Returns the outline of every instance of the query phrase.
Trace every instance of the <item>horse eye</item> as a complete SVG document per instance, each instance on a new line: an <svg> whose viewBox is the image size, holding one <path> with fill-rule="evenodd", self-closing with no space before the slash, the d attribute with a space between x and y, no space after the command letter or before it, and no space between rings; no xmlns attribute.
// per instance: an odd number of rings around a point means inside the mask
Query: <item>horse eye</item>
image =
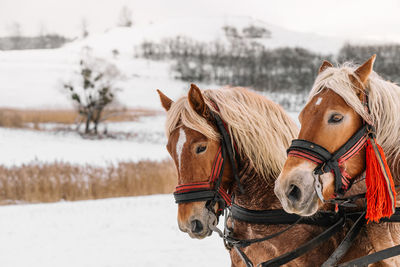
<svg viewBox="0 0 400 267"><path fill-rule="evenodd" d="M335 114L331 115L330 119L329 117L328 123L338 123L342 121L343 119L343 115L339 114Z"/></svg>
<svg viewBox="0 0 400 267"><path fill-rule="evenodd" d="M199 154L205 151L207 147L203 145L201 145L197 147L196 150L196 154Z"/></svg>

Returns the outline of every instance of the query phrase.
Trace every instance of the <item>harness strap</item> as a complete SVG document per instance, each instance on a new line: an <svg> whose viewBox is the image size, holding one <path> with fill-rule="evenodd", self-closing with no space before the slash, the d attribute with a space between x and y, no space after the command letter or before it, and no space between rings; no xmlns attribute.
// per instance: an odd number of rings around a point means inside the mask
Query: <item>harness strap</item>
<svg viewBox="0 0 400 267"><path fill-rule="evenodd" d="M267 236L261 238L247 239L237 239L230 236L227 236L225 239L229 245L236 247L246 247L251 245L252 244L261 242L269 240L278 236L289 230L299 223L301 220L301 218L300 217L297 221L287 227L282 230Z"/></svg>
<svg viewBox="0 0 400 267"><path fill-rule="evenodd" d="M174 193L175 201L177 203L185 203L197 201L206 201L214 198L215 192L209 190L206 190L202 191L194 191L182 193Z"/></svg>
<svg viewBox="0 0 400 267"><path fill-rule="evenodd" d="M242 260L246 265L246 267L253 267L253 265L251 261L247 256L239 247L236 246L234 247L236 251Z"/></svg>
<svg viewBox="0 0 400 267"><path fill-rule="evenodd" d="M227 151L228 156L231 166L234 178L241 193L243 194L244 190L240 182L240 180L234 156L232 147L233 147L231 139L227 129L224 123L220 117L216 113L212 112L211 113L216 121L217 128L218 128L221 135L222 135L222 139L221 142L223 142L222 146L225 146Z"/></svg>
<svg viewBox="0 0 400 267"><path fill-rule="evenodd" d="M338 265L338 267L346 267L363 266L367 266L370 264L378 262L385 259L400 255L400 245L396 245L396 246L385 249L366 256Z"/></svg>
<svg viewBox="0 0 400 267"><path fill-rule="evenodd" d="M336 249L332 254L321 266L322 267L330 267L336 265L348 251L353 243L354 239L356 238L365 222L366 222L365 216L365 212L363 212L359 217L355 223L353 225L342 241Z"/></svg>
<svg viewBox="0 0 400 267"><path fill-rule="evenodd" d="M277 257L262 263L258 266L267 267L277 267L287 263L303 255L304 254L330 238L336 233L341 230L345 221L345 217L341 217L336 223L327 229L322 233L316 237L307 242L303 245L289 252Z"/></svg>
<svg viewBox="0 0 400 267"><path fill-rule="evenodd" d="M336 212L328 211L320 211L313 216L309 217L302 217L296 214L287 213L283 209L269 210L250 210L233 203L230 209L231 211L232 218L240 221L244 221L250 223L262 224L267 225L288 224L292 224L297 222L301 218L300 224L316 225L323 226L330 226L335 223L338 219L338 215Z"/></svg>

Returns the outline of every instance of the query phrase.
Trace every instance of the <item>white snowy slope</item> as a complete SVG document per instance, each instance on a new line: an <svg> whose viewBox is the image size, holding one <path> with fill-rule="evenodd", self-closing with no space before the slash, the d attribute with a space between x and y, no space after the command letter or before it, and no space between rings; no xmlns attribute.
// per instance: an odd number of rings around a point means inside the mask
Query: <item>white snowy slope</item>
<svg viewBox="0 0 400 267"><path fill-rule="evenodd" d="M0 52L0 107L53 109L68 108L72 107L69 95L63 87L63 83L75 79L80 57L80 52L63 48L51 50L32 50ZM117 59L113 59L110 54L107 59L116 65L124 77L118 82L118 88L123 89L117 94L117 99L126 107L144 108L161 110L158 95L155 89L160 88L172 98L177 98L189 84L172 79L169 72L169 64L165 62L154 62L133 58L132 54L123 56Z"/></svg>
<svg viewBox="0 0 400 267"><path fill-rule="evenodd" d="M228 26L234 26L240 34L244 28L251 26L263 27L271 32L271 38L257 39L257 41L262 43L267 47L272 48L289 46L290 47L302 47L320 53L336 53L344 42L344 40L337 38L328 37L310 33L301 33L285 29L281 27L267 23L261 20L243 16L229 16L221 17L184 17L162 20L147 24L138 24L130 28L117 28L111 29L105 33L91 36L85 40L76 42L67 46L71 49L75 49L84 46L88 46L92 47L99 53L110 53L111 49L116 49L121 52L133 52L134 46L138 46L144 41L152 41L159 42L166 38L172 38L178 36L185 36L195 40L208 42L216 40L225 41L226 39L223 27Z"/></svg>
<svg viewBox="0 0 400 267"><path fill-rule="evenodd" d="M188 235L179 231L176 220L177 212L177 207L171 195L154 195L154 196L123 198L91 201L65 202L46 204L0 206L0 266L5 267L72 267L130 267L161 266L165 267L188 266L230 266L229 255L219 237L214 234L210 237L202 240L191 239Z"/></svg>
<svg viewBox="0 0 400 267"><path fill-rule="evenodd" d="M82 47L91 47L94 56L103 58L117 65L124 77L117 85L123 90L118 98L121 103L128 107L139 107L155 109L160 109L159 101L155 89L160 89L173 99L181 95L189 87L189 83L176 80L170 74L170 62L155 62L134 58L134 49L144 41L159 41L179 35L184 35L199 41L225 40L225 36L222 28L227 25L234 26L240 31L245 27L252 26L261 26L271 31L271 38L257 40L272 48L286 46L301 46L319 52L336 52L344 42L340 40L315 35L290 31L247 17L211 17L209 18L188 18L172 19L151 24L136 25L131 28L114 28L102 34L94 35L82 40L77 40L60 49L46 50L0 51L0 107L35 108L71 108L71 103L62 86L63 82L71 80L78 68ZM115 49L119 51L119 56L114 57L112 51Z"/></svg>

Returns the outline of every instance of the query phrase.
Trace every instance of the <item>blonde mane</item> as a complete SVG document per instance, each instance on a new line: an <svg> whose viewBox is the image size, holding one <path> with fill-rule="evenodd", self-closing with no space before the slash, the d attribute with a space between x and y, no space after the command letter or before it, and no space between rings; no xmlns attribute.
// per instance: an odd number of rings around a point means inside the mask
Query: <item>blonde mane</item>
<svg viewBox="0 0 400 267"><path fill-rule="evenodd" d="M342 97L347 104L366 121L372 124L376 128L377 134L377 140L384 150L393 174L399 174L400 146L400 87L393 83L383 80L379 75L374 72L371 73L367 82L366 87L369 93L369 104L370 114L366 112L356 93L360 93L360 89L355 87L351 81L350 76L358 77L353 73L356 69L352 64L347 63L337 68L328 68L318 75L309 96L308 102L325 88L329 88Z"/></svg>
<svg viewBox="0 0 400 267"><path fill-rule="evenodd" d="M295 124L279 105L272 102L264 97L243 88L222 88L224 89L202 91L206 103L209 108L220 115L227 124L232 137L236 142L241 159L247 158L259 174L269 182L273 182L279 173L286 159L286 149L289 147L291 140L297 136L298 130ZM219 140L220 136L208 122L206 119L198 115L191 107L186 97L182 97L177 101L173 103L167 114L166 131L167 138L178 127L184 125L203 134L208 138L214 140ZM214 109L211 101L218 105L219 112Z"/></svg>

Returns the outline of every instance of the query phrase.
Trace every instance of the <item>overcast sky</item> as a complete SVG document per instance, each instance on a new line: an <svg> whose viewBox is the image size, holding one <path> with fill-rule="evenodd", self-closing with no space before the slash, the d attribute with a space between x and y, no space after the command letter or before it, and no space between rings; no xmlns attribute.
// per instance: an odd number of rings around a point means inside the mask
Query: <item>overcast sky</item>
<svg viewBox="0 0 400 267"><path fill-rule="evenodd" d="M17 22L21 23L23 35L36 35L43 26L47 32L57 32L71 37L79 35L82 18L87 18L90 33L99 33L116 25L121 7L127 5L132 9L134 21L138 23L146 23L150 21L161 21L168 18L197 16L250 16L292 30L344 37L370 37L388 40L392 39L400 41L400 0L257 0L133 0L129 1L125 0L0 0L0 36L8 35L10 23Z"/></svg>

